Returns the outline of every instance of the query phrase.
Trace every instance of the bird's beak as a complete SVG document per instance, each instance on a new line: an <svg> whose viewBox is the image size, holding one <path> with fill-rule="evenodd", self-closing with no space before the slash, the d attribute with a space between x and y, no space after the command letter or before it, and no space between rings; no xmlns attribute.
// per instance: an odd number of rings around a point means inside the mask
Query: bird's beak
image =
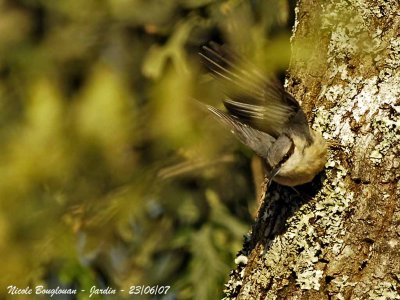
<svg viewBox="0 0 400 300"><path fill-rule="evenodd" d="M280 171L280 166L278 167L276 167L272 169L270 173L269 172L267 179L268 177L268 186L270 186L270 183L271 185L273 179Z"/></svg>

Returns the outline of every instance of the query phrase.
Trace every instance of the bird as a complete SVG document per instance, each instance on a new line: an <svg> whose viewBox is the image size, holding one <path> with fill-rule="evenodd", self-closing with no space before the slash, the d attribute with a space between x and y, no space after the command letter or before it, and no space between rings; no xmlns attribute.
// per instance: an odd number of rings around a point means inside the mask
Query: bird
<svg viewBox="0 0 400 300"><path fill-rule="evenodd" d="M199 51L203 64L214 78L221 82L224 89L225 97L222 101L225 111L208 104L201 104L220 122L235 135L238 140L251 149L263 160L266 172L266 178L270 184L272 180L279 184L292 187L304 184L312 181L316 175L322 171L327 160L327 144L321 133L310 128L306 116L299 103L291 94L286 91L280 81L273 76L266 76L245 57L238 54L225 45L210 42Z"/></svg>

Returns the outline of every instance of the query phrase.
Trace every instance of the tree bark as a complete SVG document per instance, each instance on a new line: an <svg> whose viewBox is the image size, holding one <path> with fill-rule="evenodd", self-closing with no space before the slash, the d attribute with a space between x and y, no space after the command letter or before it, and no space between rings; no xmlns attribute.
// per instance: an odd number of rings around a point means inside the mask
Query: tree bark
<svg viewBox="0 0 400 300"><path fill-rule="evenodd" d="M332 145L325 171L311 183L297 188L297 193L291 189L274 184L264 193L257 219L236 260L237 268L233 270L225 292L228 299L400 299L400 58L400 5L398 0L376 1L341 0L329 1L301 0L296 7L296 22L292 39L292 60L287 81L287 90L300 100L313 128L322 132L324 136Z"/></svg>

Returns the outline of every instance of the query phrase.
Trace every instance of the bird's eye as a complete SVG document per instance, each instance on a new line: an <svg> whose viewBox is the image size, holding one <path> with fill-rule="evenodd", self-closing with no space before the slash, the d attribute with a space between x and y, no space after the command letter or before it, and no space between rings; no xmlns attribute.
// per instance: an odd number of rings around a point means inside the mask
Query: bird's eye
<svg viewBox="0 0 400 300"><path fill-rule="evenodd" d="M282 159L282 163L285 163L290 157L294 152L294 147L295 149L294 145L293 140L290 147L290 149L288 149L288 150Z"/></svg>
<svg viewBox="0 0 400 300"><path fill-rule="evenodd" d="M283 157L281 161L281 163L285 163L289 158L291 154L291 153L289 150Z"/></svg>

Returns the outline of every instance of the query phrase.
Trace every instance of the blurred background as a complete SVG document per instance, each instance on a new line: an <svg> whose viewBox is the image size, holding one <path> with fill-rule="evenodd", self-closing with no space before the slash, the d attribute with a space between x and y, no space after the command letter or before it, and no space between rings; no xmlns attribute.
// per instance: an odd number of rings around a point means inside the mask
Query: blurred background
<svg viewBox="0 0 400 300"><path fill-rule="evenodd" d="M201 111L194 103L193 98L216 105L223 95L200 64L199 49L210 40L227 44L267 70L286 70L290 55L289 37L293 22L294 4L286 0L229 0L223 1L201 0L0 0L0 254L1 260L0 299L36 299L7 295L6 286L56 286L89 290L91 286L129 289L133 285L171 285L167 295L140 296L140 299L219 299L244 236L249 231L256 208L254 176L251 167L252 154L242 146L210 116ZM75 297L59 297L54 299L88 299L88 294L80 293ZM123 299L125 294L110 297L98 296L90 299Z"/></svg>

